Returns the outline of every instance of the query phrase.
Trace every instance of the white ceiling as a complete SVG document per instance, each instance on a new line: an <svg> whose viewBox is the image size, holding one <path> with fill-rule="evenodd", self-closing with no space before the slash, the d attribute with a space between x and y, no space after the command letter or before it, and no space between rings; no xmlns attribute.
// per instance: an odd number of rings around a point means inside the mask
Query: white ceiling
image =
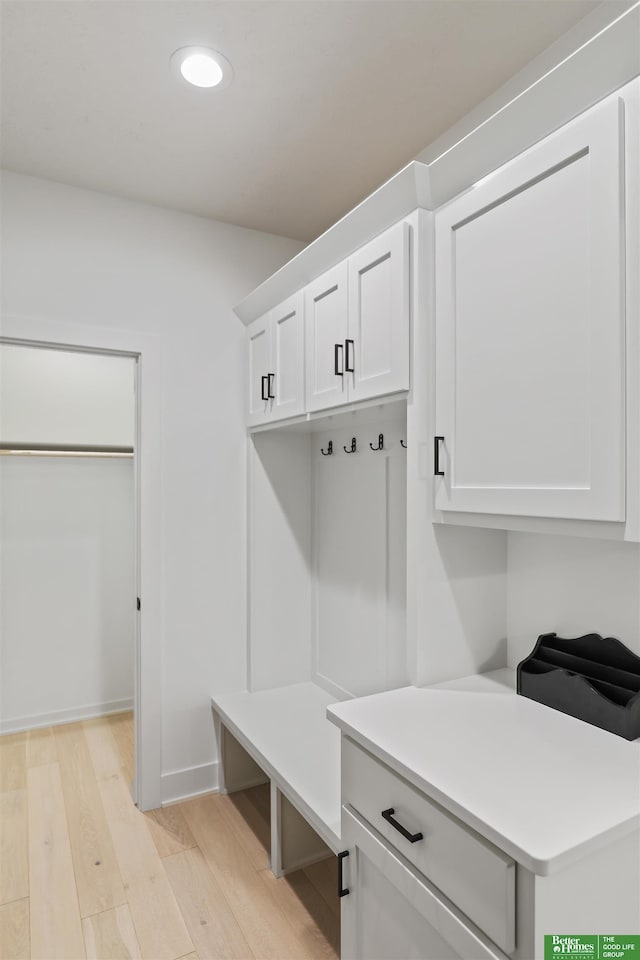
<svg viewBox="0 0 640 960"><path fill-rule="evenodd" d="M230 0L2 0L1 164L12 170L116 194L304 240L313 239L598 4L593 0L275 0ZM194 89L178 81L169 68L169 57L177 47L208 44L226 55L235 69L234 82L224 91Z"/></svg>

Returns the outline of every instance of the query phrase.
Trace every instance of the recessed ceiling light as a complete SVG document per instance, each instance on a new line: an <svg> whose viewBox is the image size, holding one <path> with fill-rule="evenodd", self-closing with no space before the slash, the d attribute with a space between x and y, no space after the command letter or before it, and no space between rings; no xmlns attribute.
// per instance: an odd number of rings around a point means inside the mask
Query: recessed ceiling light
<svg viewBox="0 0 640 960"><path fill-rule="evenodd" d="M171 56L171 65L175 73L190 84L202 88L223 88L231 82L233 71L230 63L223 55L216 51L205 47L190 46L178 49Z"/></svg>

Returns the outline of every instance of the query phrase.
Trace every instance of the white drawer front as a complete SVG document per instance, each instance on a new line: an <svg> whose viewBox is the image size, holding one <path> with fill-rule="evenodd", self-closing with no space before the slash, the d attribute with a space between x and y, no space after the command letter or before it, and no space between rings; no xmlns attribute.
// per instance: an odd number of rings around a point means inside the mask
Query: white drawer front
<svg viewBox="0 0 640 960"><path fill-rule="evenodd" d="M408 860L499 946L508 954L515 949L515 864L513 860L418 791L384 765L344 736L342 750L342 799L355 809ZM412 835L422 833L422 839L412 842L382 816L382 811L393 810L392 818Z"/></svg>
<svg viewBox="0 0 640 960"><path fill-rule="evenodd" d="M349 855L343 868L342 879L349 892L341 900L341 960L480 960L507 960L507 956L476 927L471 925L447 899L349 807L342 806L342 839Z"/></svg>

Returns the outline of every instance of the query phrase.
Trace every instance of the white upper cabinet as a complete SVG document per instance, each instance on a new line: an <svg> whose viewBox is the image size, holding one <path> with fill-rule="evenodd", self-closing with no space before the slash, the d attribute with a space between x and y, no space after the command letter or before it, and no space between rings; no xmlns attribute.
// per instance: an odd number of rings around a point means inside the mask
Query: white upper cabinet
<svg viewBox="0 0 640 960"><path fill-rule="evenodd" d="M248 344L249 348L248 361L248 410L247 421L249 425L257 425L270 419L271 411L271 402L268 397L269 391L268 377L271 370L271 336L270 313L254 321L248 328Z"/></svg>
<svg viewBox="0 0 640 960"><path fill-rule="evenodd" d="M409 385L409 228L407 223L401 222L365 246L349 259L349 330L345 352L345 360L351 401L359 400L408 389Z"/></svg>
<svg viewBox="0 0 640 960"><path fill-rule="evenodd" d="M401 221L306 288L307 411L313 411L409 389L409 225Z"/></svg>
<svg viewBox="0 0 640 960"><path fill-rule="evenodd" d="M436 407L436 461L444 476L436 482L436 505L438 509L484 513L617 521L625 519L625 410L623 118L621 101L613 100L597 106L492 175L436 213Z"/></svg>
<svg viewBox="0 0 640 960"><path fill-rule="evenodd" d="M272 364L275 374L275 382L272 390L273 398L272 419L296 416L304 412L305 405L304 388L304 299L302 293L296 293L271 312Z"/></svg>
<svg viewBox="0 0 640 960"><path fill-rule="evenodd" d="M251 426L304 413L304 340L303 295L299 293L291 297L264 316L253 322L248 328L249 350L249 392L247 424Z"/></svg>
<svg viewBox="0 0 640 960"><path fill-rule="evenodd" d="M311 412L347 402L348 396L348 387L345 375L345 345L348 334L348 277L347 262L333 268L306 287L305 292L307 410Z"/></svg>
<svg viewBox="0 0 640 960"><path fill-rule="evenodd" d="M410 276L409 225L402 220L248 327L249 349L249 396L247 425L254 426L409 389Z"/></svg>

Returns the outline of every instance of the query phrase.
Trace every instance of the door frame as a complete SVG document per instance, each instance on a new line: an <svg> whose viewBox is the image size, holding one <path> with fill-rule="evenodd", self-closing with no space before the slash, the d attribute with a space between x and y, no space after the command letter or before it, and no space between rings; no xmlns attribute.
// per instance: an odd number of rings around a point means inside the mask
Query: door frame
<svg viewBox="0 0 640 960"><path fill-rule="evenodd" d="M134 473L135 478L136 595L141 599L141 611L136 617L134 707L135 771L132 790L134 801L142 811L161 807L161 734L162 722L161 659L162 535L161 477L161 383L162 361L161 341L152 335L122 329L91 326L54 318L2 315L0 330L0 343L132 357L136 362Z"/></svg>

